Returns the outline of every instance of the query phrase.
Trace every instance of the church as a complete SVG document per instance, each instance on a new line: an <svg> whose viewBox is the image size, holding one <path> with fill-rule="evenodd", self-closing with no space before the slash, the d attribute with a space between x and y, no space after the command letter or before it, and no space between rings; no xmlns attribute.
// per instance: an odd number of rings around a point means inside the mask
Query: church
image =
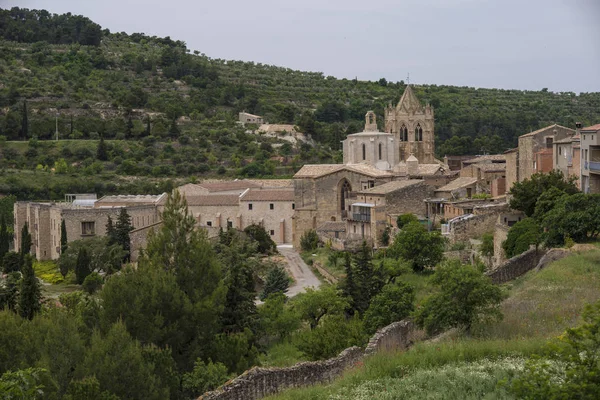
<svg viewBox="0 0 600 400"><path fill-rule="evenodd" d="M365 126L363 132L348 135L343 142L343 164L329 164L304 165L293 177L295 210L293 218L293 241L295 246L299 247L301 235L314 228L322 237L328 237L337 242L360 242L368 240L377 247L382 232L389 225L393 225L397 215L408 213L424 216L426 212L424 200L432 195L434 189L448 183L451 175L448 166L435 158L434 127L434 110L429 104L422 106L410 85L405 90L397 106L388 105L385 109L385 132L379 132L375 113L369 110L365 116Z"/></svg>

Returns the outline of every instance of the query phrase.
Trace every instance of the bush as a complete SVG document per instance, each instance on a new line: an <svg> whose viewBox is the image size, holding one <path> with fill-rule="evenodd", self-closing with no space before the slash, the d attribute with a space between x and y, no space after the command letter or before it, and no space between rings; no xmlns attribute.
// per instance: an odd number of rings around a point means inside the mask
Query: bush
<svg viewBox="0 0 600 400"><path fill-rule="evenodd" d="M260 253L267 254L275 253L277 250L276 243L272 240L270 236L266 231L262 225L252 224L245 228L243 231L259 244L257 249Z"/></svg>
<svg viewBox="0 0 600 400"><path fill-rule="evenodd" d="M97 272L93 272L85 278L82 285L84 291L91 295L95 293L96 291L100 289L103 283L103 279Z"/></svg>
<svg viewBox="0 0 600 400"><path fill-rule="evenodd" d="M4 255L2 260L3 272L6 274L14 272L20 271L21 267L21 258L19 253L13 252L9 252Z"/></svg>
<svg viewBox="0 0 600 400"><path fill-rule="evenodd" d="M374 333L378 329L386 326L394 322L399 321L409 316L414 308L415 292L413 287L402 282L388 284L384 286L380 293L373 298L369 307L365 313L364 321L367 332Z"/></svg>
<svg viewBox="0 0 600 400"><path fill-rule="evenodd" d="M443 255L446 239L438 232L428 232L426 228L421 225L417 222L411 222L404 226L402 230L397 234L390 249L390 254L403 259L410 263L415 272L423 271L425 267L433 267L443 259Z"/></svg>
<svg viewBox="0 0 600 400"><path fill-rule="evenodd" d="M295 343L298 349L303 352L308 359L313 360L327 359L336 356L343 350L349 347L356 346L361 346L366 342L367 338L362 322L357 315L348 321L343 315L334 315L326 318L324 322L314 329L301 332L295 339Z"/></svg>
<svg viewBox="0 0 600 400"><path fill-rule="evenodd" d="M503 242L502 246L505 252L506 258L512 258L528 250L531 245L538 245L542 234L541 229L537 223L533 218L525 218L514 225L510 228L507 235L507 239Z"/></svg>
<svg viewBox="0 0 600 400"><path fill-rule="evenodd" d="M183 388L187 393L189 398L195 398L206 392L216 388L228 380L227 367L221 363L214 363L210 360L206 363L200 359L197 359L195 363L192 371L183 375L182 384Z"/></svg>
<svg viewBox="0 0 600 400"><path fill-rule="evenodd" d="M301 249L304 251L313 251L317 249L319 244L319 238L315 230L307 230L301 237Z"/></svg>
<svg viewBox="0 0 600 400"><path fill-rule="evenodd" d="M411 213L407 213L409 214L403 214L398 216L397 219L397 225L399 229L401 229L406 225L413 222L419 222L418 218L413 214Z"/></svg>
<svg viewBox="0 0 600 400"><path fill-rule="evenodd" d="M283 293L287 292L289 285L289 278L286 272L283 268L278 266L272 269L267 276L264 289L260 295L260 299L264 301L270 294L279 293Z"/></svg>

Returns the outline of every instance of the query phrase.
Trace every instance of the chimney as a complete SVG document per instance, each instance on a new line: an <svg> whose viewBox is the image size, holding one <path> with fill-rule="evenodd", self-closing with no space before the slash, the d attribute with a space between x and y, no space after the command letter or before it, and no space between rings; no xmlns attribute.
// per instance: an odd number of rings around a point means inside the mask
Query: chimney
<svg viewBox="0 0 600 400"><path fill-rule="evenodd" d="M407 160L406 162L407 166L407 172L409 176L414 176L418 175L418 167L419 163L417 158L412 154L411 154Z"/></svg>
<svg viewBox="0 0 600 400"><path fill-rule="evenodd" d="M575 123L576 128L576 132L575 135L578 136L580 135L580 131L582 128L582 123L578 122Z"/></svg>

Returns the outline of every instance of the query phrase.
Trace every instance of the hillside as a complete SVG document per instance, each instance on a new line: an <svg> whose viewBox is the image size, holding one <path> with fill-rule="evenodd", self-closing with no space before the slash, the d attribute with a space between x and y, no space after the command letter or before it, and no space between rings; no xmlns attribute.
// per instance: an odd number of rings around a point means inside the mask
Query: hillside
<svg viewBox="0 0 600 400"><path fill-rule="evenodd" d="M440 342L418 344L406 352L395 354L379 354L366 359L363 364L348 372L331 384L287 391L269 398L274 400L317 399L478 399L483 398L516 399L507 386L497 383L509 379L523 370L525 359L532 354L541 353L546 342L558 336L567 328L575 326L581 322L581 312L585 305L600 300L600 294L597 289L600 282L600 250L578 252L551 264L540 271L532 271L512 282L504 285L509 295L502 305L503 321L475 328L472 337L457 335L447 337Z"/></svg>
<svg viewBox="0 0 600 400"><path fill-rule="evenodd" d="M92 138L102 135L106 138L133 139L149 134L168 141L183 135L214 142L208 129L222 127L231 138L236 113L243 110L262 115L271 123L295 123L321 143L337 149L344 135L361 129L365 112L371 108L381 117L385 104L397 102L405 86L404 82L389 83L383 78L377 82L338 79L315 72L305 72L249 62L217 60L201 53L191 54L184 42L138 34L111 33L84 17L51 15L44 11L14 9L1 11L0 76L1 134L11 140L24 139L21 128L23 103L25 99L30 114L28 136L46 140L53 137L57 115L59 131L64 138ZM527 91L429 85L415 85L416 93L423 102L428 101L436 108L436 130L438 154L474 154L482 152L499 152L515 146L518 135L552 123L573 126L576 120L588 125L599 119L600 93L553 93L546 90ZM244 148L233 147L237 152L248 154Z"/></svg>

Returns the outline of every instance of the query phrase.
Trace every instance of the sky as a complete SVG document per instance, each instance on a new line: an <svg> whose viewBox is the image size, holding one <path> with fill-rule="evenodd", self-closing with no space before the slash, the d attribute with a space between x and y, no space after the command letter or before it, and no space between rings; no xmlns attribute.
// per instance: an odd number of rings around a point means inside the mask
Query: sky
<svg viewBox="0 0 600 400"><path fill-rule="evenodd" d="M0 7L7 8L14 6L47 10L54 13L69 12L86 16L113 32L138 32L185 41L190 50L197 50L212 58L251 61L299 70L320 72L339 78L398 81L410 79L411 83L531 90L546 88L555 92L600 92L600 0L301 0L223 0L217 1L195 0L0 0Z"/></svg>

